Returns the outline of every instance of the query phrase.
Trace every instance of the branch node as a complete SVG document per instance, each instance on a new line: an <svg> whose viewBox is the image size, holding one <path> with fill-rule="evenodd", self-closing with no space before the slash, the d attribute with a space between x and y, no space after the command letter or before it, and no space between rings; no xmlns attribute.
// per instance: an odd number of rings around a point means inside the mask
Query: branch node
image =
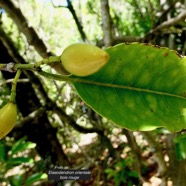
<svg viewBox="0 0 186 186"><path fill-rule="evenodd" d="M7 64L6 64L5 68L3 70L10 72L13 72L11 73L15 72L14 67L15 63L11 62Z"/></svg>

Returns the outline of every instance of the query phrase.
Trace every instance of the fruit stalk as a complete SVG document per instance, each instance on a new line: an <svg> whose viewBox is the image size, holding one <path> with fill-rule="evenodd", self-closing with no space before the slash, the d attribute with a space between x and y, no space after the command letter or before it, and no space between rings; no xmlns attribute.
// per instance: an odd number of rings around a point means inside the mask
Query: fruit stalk
<svg viewBox="0 0 186 186"><path fill-rule="evenodd" d="M51 57L42 60L35 63L34 66L35 68L39 68L41 65L46 64L57 62L59 62L60 64L61 56L49 56Z"/></svg>
<svg viewBox="0 0 186 186"><path fill-rule="evenodd" d="M18 69L16 73L16 75L12 83L11 93L10 98L10 102L16 103L15 102L16 92L17 82L21 74L22 70L20 69Z"/></svg>
<svg viewBox="0 0 186 186"><path fill-rule="evenodd" d="M6 64L0 64L0 70L5 68L6 66Z"/></svg>

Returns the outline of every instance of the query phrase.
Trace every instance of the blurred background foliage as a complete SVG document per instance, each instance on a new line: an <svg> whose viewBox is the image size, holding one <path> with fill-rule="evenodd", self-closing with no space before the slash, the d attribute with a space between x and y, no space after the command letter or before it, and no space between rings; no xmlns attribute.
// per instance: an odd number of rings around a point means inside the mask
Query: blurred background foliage
<svg viewBox="0 0 186 186"><path fill-rule="evenodd" d="M186 165L185 130L178 133L170 133L164 129L159 129L149 132L130 131L119 128L97 114L81 100L71 84L43 78L32 72L24 72L20 80L17 91L17 105L19 112L18 121L14 130L0 142L0 185L89 185L114 185L118 186L125 185L163 185L185 186ZM7 63L11 61L22 63L33 63L53 54L60 55L65 47L73 43L82 42L88 42L103 48L123 42L143 42L168 47L177 51L185 56L186 51L186 0L120 0L116 1L112 0L29 0L0 0L0 52L1 56L0 63ZM47 180L47 170L56 166L77 169L85 168L91 170L93 179L86 181L66 181L56 182ZM10 83L15 74L0 72L0 105L2 106L7 102L10 92ZM47 71L55 72L51 67L44 67Z"/></svg>

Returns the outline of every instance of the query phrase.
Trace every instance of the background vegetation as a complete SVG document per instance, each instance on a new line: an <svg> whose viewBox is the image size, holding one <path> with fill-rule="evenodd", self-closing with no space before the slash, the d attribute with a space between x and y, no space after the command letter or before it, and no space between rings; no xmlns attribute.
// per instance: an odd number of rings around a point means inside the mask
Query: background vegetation
<svg viewBox="0 0 186 186"><path fill-rule="evenodd" d="M130 131L117 127L97 114L80 99L72 85L65 82L53 81L39 76L31 71L25 71L22 75L17 90L17 106L19 110L19 119L15 128L7 137L0 141L0 185L49 185L64 185L68 183L72 185L138 185L166 185L185 186L186 164L186 149L185 145L186 137L184 130L178 133L171 133L164 129L159 129L149 132ZM123 42L144 42L156 45L165 46L178 51L181 55L186 55L186 0L120 0L116 1L112 0L63 0L59 1L55 0L0 0L0 63L7 63L12 61L16 63L32 63L53 54L60 55L65 47L73 43L86 42L105 48ZM92 171L92 179L87 181L68 181L62 182L49 181L46 174L49 169L55 166L59 166L77 169L86 168ZM0 77L0 105L3 106L9 99L11 78L15 77L13 73L1 72ZM46 67L46 70L54 72L53 68Z"/></svg>

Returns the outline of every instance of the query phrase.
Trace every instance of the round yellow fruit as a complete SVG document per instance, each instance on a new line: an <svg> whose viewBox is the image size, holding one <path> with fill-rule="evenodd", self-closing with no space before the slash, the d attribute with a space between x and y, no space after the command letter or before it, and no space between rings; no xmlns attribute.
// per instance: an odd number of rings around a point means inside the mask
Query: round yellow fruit
<svg viewBox="0 0 186 186"><path fill-rule="evenodd" d="M87 76L93 74L98 71L108 62L109 58L109 56L107 52L93 45L82 43L76 43L78 44L73 44L66 48L63 52L61 56L61 60L64 67L67 71L74 75L81 76Z"/></svg>
<svg viewBox="0 0 186 186"><path fill-rule="evenodd" d="M16 123L17 117L17 115L16 104L12 102L8 102L4 107L0 109L0 139L1 139L5 136L12 130Z"/></svg>

